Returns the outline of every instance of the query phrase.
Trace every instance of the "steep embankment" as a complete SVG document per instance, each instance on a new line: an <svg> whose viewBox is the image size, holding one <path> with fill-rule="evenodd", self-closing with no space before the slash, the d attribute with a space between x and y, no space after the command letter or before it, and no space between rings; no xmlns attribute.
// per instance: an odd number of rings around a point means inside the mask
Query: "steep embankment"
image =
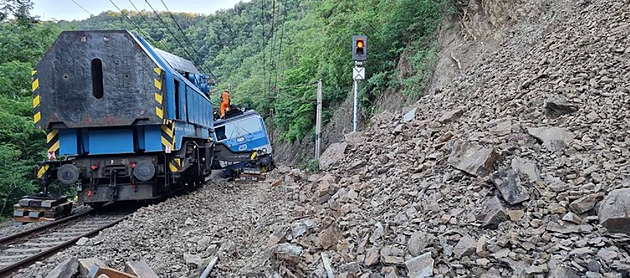
<svg viewBox="0 0 630 278"><path fill-rule="evenodd" d="M372 127L361 133L346 136L346 142L331 147L320 163L327 171L285 186L295 188L293 198L302 204L294 210L317 224L314 228L302 233L303 222L290 223L273 235L274 242L286 242L295 247L293 254L280 253L276 260L294 274L311 272L323 277L327 266L320 258L329 256L333 273L356 277L370 273L380 273L389 277L403 276L544 277L617 277L630 269L627 235L616 233L615 228L628 231L629 192L628 171L630 72L630 4L626 1L557 1L524 3L471 2L458 31L469 40L457 37L446 43L439 63L445 64L445 56L463 72L451 81L435 86L435 93L425 96L404 116L385 112L372 119ZM465 58L457 55L463 46L470 51Z"/></svg>

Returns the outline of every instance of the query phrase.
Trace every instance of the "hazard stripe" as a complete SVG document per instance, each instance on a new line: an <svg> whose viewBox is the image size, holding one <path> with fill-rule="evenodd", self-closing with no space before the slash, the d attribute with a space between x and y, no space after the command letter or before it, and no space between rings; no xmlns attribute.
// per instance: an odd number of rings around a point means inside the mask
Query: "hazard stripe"
<svg viewBox="0 0 630 278"><path fill-rule="evenodd" d="M33 98L33 108L35 108L39 106L40 102L40 97L41 96L37 95Z"/></svg>
<svg viewBox="0 0 630 278"><path fill-rule="evenodd" d="M173 130L171 129L166 125L162 125L161 127L162 131L163 131L168 135L171 137L173 137Z"/></svg>
<svg viewBox="0 0 630 278"><path fill-rule="evenodd" d="M39 80L37 77L32 83L32 91L35 92L39 87Z"/></svg>
<svg viewBox="0 0 630 278"><path fill-rule="evenodd" d="M161 108L157 107L156 108L156 115L161 119L163 119L163 110Z"/></svg>
<svg viewBox="0 0 630 278"><path fill-rule="evenodd" d="M157 67L155 69L154 67L154 72L159 75L161 75L161 69Z"/></svg>
<svg viewBox="0 0 630 278"><path fill-rule="evenodd" d="M38 176L36 177L41 179L45 174L49 168L49 165L43 165L42 167L38 169L37 175Z"/></svg>
<svg viewBox="0 0 630 278"><path fill-rule="evenodd" d="M57 129L53 129L52 131L47 134L47 143L51 142L58 134L58 130Z"/></svg>
<svg viewBox="0 0 630 278"><path fill-rule="evenodd" d="M57 152L55 151L59 150L59 141L56 141L48 150L49 154L51 152Z"/></svg>
<svg viewBox="0 0 630 278"><path fill-rule="evenodd" d="M42 100L40 95L36 92L39 87L39 80L37 76L36 77L37 72L34 68L31 72L32 78L33 78L32 83L32 87L31 87L33 94L33 122L36 124L41 120L42 116L41 112L39 108L41 106L41 102Z"/></svg>
<svg viewBox="0 0 630 278"><path fill-rule="evenodd" d="M158 93L155 93L155 100L160 104L162 104L163 98L162 100L162 95Z"/></svg>
<svg viewBox="0 0 630 278"><path fill-rule="evenodd" d="M169 167L171 171L172 172L176 172L180 170L181 170L182 166L181 163L181 159L179 158L173 158L169 164Z"/></svg>
<svg viewBox="0 0 630 278"><path fill-rule="evenodd" d="M173 163L169 163L169 167L172 173L173 172L177 172L179 170Z"/></svg>
<svg viewBox="0 0 630 278"><path fill-rule="evenodd" d="M48 152L55 152L59 150L59 133L58 129L51 129L47 134L47 144Z"/></svg>
<svg viewBox="0 0 630 278"><path fill-rule="evenodd" d="M174 132L175 130L175 122L172 120L165 120L163 125L161 127L161 135L162 143L166 149L166 147L169 147L174 148L175 144L176 141Z"/></svg>
<svg viewBox="0 0 630 278"><path fill-rule="evenodd" d="M154 83L155 87L159 90L161 90L162 86L161 80L160 82L159 80L154 78Z"/></svg>
<svg viewBox="0 0 630 278"><path fill-rule="evenodd" d="M170 141L163 137L162 136L161 141L164 146L169 146L173 147L172 146L170 143Z"/></svg>

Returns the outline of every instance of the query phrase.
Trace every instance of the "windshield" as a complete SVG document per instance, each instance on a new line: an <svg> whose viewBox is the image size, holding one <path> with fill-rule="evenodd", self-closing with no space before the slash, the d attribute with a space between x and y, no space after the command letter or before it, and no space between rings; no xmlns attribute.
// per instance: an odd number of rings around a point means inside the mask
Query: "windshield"
<svg viewBox="0 0 630 278"><path fill-rule="evenodd" d="M215 129L218 141L240 137L248 134L252 134L261 131L262 127L258 117L251 117L244 119L240 120L233 123L228 123Z"/></svg>

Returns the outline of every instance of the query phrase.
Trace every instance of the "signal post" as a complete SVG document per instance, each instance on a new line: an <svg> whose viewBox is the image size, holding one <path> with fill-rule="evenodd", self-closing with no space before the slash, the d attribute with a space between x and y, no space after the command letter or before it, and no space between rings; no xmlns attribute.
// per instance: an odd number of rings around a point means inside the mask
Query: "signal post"
<svg viewBox="0 0 630 278"><path fill-rule="evenodd" d="M355 63L353 70L353 132L357 132L358 110L358 80L365 80L365 69L363 66L363 62L367 60L367 36L353 36L353 48L352 53L353 59Z"/></svg>

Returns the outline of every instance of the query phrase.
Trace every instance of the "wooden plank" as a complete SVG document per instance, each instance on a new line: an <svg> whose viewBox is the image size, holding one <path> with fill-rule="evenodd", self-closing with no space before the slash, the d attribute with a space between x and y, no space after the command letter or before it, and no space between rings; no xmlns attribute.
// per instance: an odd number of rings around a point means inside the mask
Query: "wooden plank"
<svg viewBox="0 0 630 278"><path fill-rule="evenodd" d="M124 272L134 275L138 277L147 278L159 278L159 277L149 266L145 261L128 261L125 265Z"/></svg>
<svg viewBox="0 0 630 278"><path fill-rule="evenodd" d="M40 208L26 207L21 206L18 204L14 205L14 210L30 211L55 212L64 210L68 208L68 207L72 207L72 203L71 202L67 202L60 205L50 208L38 207Z"/></svg>
<svg viewBox="0 0 630 278"><path fill-rule="evenodd" d="M95 265L94 265L90 271L88 275L88 277L95 278L95 277L99 277L101 275L106 275L107 277L114 278L138 278L138 276L137 276L116 270L111 268Z"/></svg>
<svg viewBox="0 0 630 278"><path fill-rule="evenodd" d="M57 219L52 218L44 218L46 217L35 218L26 217L26 216L24 217L15 217L14 216L13 221L18 222L32 223L36 222L47 221L53 221Z"/></svg>

